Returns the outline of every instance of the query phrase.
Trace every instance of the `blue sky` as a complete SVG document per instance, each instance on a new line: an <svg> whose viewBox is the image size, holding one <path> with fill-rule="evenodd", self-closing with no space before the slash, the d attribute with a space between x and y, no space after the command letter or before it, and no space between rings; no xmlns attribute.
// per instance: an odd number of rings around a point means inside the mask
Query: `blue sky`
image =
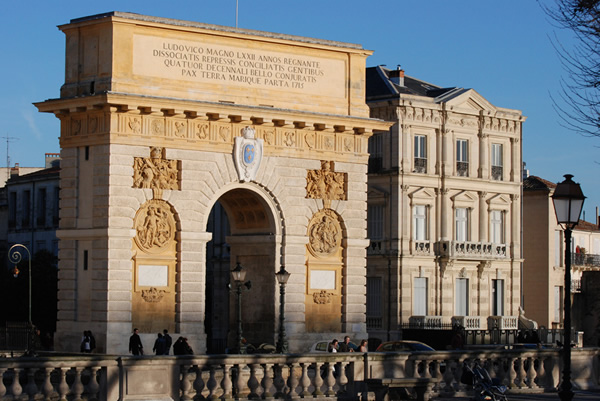
<svg viewBox="0 0 600 401"><path fill-rule="evenodd" d="M496 106L522 110L527 119L523 129L523 158L531 173L554 182L562 181L562 175L570 172L586 194L586 220L594 221L596 206L600 206L600 189L596 183L600 167L598 153L600 138L586 138L561 127L549 94L556 95L560 79L565 74L549 39L556 34L567 47L572 44L571 34L554 28L535 0L508 0L496 1L474 0L378 0L371 2L355 0L239 0L238 27L353 43L375 52L367 61L367 66L385 64L391 69L400 63L407 74L440 86L455 86L474 89ZM58 97L64 78L64 36L56 27L75 18L111 11L121 11L228 26L236 25L236 0L167 1L163 2L129 0L92 2L77 0L5 2L0 18L0 33L2 37L0 72L2 83L0 94L0 166L6 166L6 137L12 138L9 142L10 165L43 166L45 152L59 152L59 121L52 115L39 113L32 103Z"/></svg>

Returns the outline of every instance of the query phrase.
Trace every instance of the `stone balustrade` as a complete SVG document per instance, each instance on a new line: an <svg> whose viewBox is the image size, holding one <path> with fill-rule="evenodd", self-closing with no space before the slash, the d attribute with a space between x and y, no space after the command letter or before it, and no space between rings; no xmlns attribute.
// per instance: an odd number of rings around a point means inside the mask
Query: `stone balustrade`
<svg viewBox="0 0 600 401"><path fill-rule="evenodd" d="M430 380L432 395L453 396L470 395L470 387L460 382L464 364L478 363L513 392L543 392L555 390L560 380L561 364L560 349L534 349L529 350L477 351L446 351L403 353L355 353L284 355L240 355L138 357L88 356L21 358L8 358L0 360L0 399L121 400L138 400L142 399L165 400L221 399L226 400L319 398L324 399L365 400L370 396L366 380L372 378L424 378ZM572 350L572 377L575 388L599 390L600 351L596 348Z"/></svg>

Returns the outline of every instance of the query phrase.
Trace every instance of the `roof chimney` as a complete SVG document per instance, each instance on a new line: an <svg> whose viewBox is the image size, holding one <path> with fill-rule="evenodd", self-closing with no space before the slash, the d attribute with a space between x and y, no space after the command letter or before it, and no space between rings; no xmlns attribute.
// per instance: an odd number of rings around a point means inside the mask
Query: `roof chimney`
<svg viewBox="0 0 600 401"><path fill-rule="evenodd" d="M405 86L404 83L404 71L405 70L401 69L401 65L397 65L397 70L390 71L389 76L392 82L400 86Z"/></svg>

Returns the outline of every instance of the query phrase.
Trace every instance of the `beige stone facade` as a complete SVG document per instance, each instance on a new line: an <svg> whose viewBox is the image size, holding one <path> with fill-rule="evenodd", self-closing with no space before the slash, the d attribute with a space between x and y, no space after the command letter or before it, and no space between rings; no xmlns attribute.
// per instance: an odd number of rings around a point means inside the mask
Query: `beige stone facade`
<svg viewBox="0 0 600 401"><path fill-rule="evenodd" d="M564 305L565 245L564 230L557 222L551 197L557 184L540 177L532 175L524 179L523 192L524 267L523 282L523 306L527 316L546 328L562 328ZM581 279L584 271L596 271L600 266L600 229L597 225L583 220L572 230L571 291L572 297L581 290ZM583 320L574 315L571 327L577 330L584 330Z"/></svg>
<svg viewBox="0 0 600 401"><path fill-rule="evenodd" d="M400 326L410 324L414 327L437 327L454 322L467 328L516 327L520 298L521 260L521 141L523 117L520 111L496 107L472 89L441 88L408 76L401 70L390 70L380 66L367 70L367 100L373 117L395 122L389 132L375 135L370 139L369 210L368 290L367 319L370 336L383 340L398 338Z"/></svg>
<svg viewBox="0 0 600 401"><path fill-rule="evenodd" d="M313 341L344 335L366 336L365 307L366 223L368 139L375 130L387 130L390 124L371 118L365 102L365 58L371 53L358 45L236 29L122 13L112 13L73 20L59 28L66 34L66 76L60 97L36 104L40 111L53 113L61 120L61 185L58 349L77 350L82 330L93 330L100 352L127 353L127 339L135 326L139 328L148 353L157 332L168 328L173 337L186 336L197 353L206 350L206 246L213 236L206 230L210 211L218 201L230 217L231 269L239 261L247 270L252 289L243 293L244 335L251 343L276 342L279 299L275 275L282 264L292 274L286 288L286 327L292 351L306 351ZM230 315L229 329L236 327Z"/></svg>

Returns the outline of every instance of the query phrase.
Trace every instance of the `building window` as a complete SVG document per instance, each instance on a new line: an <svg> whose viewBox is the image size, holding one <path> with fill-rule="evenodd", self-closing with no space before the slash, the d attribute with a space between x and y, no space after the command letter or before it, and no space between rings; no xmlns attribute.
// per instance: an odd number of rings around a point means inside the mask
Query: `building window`
<svg viewBox="0 0 600 401"><path fill-rule="evenodd" d="M563 259L562 255L564 254L563 248L562 233L562 231L555 231L554 242L554 254L555 260L554 262L556 267L562 267L563 265Z"/></svg>
<svg viewBox="0 0 600 401"><path fill-rule="evenodd" d="M46 188L39 188L37 193L36 220L36 225L39 227L44 227L46 223L46 212L47 208L46 207L47 201Z"/></svg>
<svg viewBox="0 0 600 401"><path fill-rule="evenodd" d="M504 316L504 279L492 279L492 316Z"/></svg>
<svg viewBox="0 0 600 401"><path fill-rule="evenodd" d="M9 200L9 208L8 223L9 227L10 227L14 228L16 224L17 212L17 193L15 192L10 192L8 202Z"/></svg>
<svg viewBox="0 0 600 401"><path fill-rule="evenodd" d="M468 219L469 215L467 208L455 208L455 241L460 242L464 242L469 240L469 223Z"/></svg>
<svg viewBox="0 0 600 401"><path fill-rule="evenodd" d="M422 135L415 135L414 140L414 172L421 173L427 173L427 150L426 146L427 142L426 140L426 136Z"/></svg>
<svg viewBox="0 0 600 401"><path fill-rule="evenodd" d="M468 172L469 168L468 153L468 140L460 139L456 141L456 170L458 176L468 177L469 176Z"/></svg>
<svg viewBox="0 0 600 401"><path fill-rule="evenodd" d="M425 241L428 239L427 230L427 205L413 205L413 239L416 241Z"/></svg>
<svg viewBox="0 0 600 401"><path fill-rule="evenodd" d="M367 295L366 293L367 325L367 329L378 329L383 328L383 311L382 294L383 286L382 288L383 281L381 277L367 277Z"/></svg>
<svg viewBox="0 0 600 401"><path fill-rule="evenodd" d="M457 278L456 281L455 307L455 316L469 316L469 287L468 289L469 280L466 278Z"/></svg>
<svg viewBox="0 0 600 401"><path fill-rule="evenodd" d="M383 168L383 154L382 150L383 136L382 134L374 134L369 138L368 143L369 158L368 171L370 173L375 173L380 172Z"/></svg>
<svg viewBox="0 0 600 401"><path fill-rule="evenodd" d="M427 288L428 278L418 277L414 279L413 304L413 315L418 316L425 316L428 314L427 305L428 301L427 292Z"/></svg>
<svg viewBox="0 0 600 401"><path fill-rule="evenodd" d="M60 193L60 189L58 186L54 188L53 207L52 211L53 217L53 226L58 227L59 219L59 207Z"/></svg>
<svg viewBox="0 0 600 401"><path fill-rule="evenodd" d="M503 145L494 143L492 145L491 159L492 171L492 178L495 180L503 180Z"/></svg>
<svg viewBox="0 0 600 401"><path fill-rule="evenodd" d="M504 212L499 210L492 210L490 214L490 218L491 222L490 227L491 234L490 237L491 242L495 244L502 244L505 242L504 237Z"/></svg>
<svg viewBox="0 0 600 401"><path fill-rule="evenodd" d="M22 199L21 221L22 227L29 227L31 223L31 191L27 190L22 193L23 198Z"/></svg>
<svg viewBox="0 0 600 401"><path fill-rule="evenodd" d="M367 223L368 221L367 232L368 238L371 240L379 240L383 239L384 225L384 205L369 205L367 209Z"/></svg>
<svg viewBox="0 0 600 401"><path fill-rule="evenodd" d="M561 286L554 286L554 323L562 323L562 319L563 297L563 287Z"/></svg>

